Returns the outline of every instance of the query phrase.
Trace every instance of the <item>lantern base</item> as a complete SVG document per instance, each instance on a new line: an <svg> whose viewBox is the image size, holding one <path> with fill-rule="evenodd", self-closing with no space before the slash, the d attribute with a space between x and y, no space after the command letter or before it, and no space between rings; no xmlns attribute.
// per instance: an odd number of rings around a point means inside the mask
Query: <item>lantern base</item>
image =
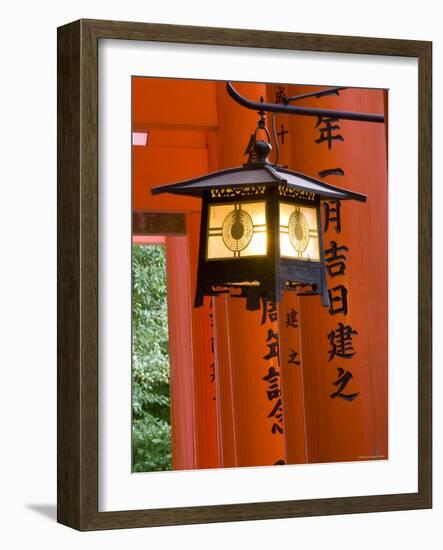
<svg viewBox="0 0 443 550"><path fill-rule="evenodd" d="M280 278L275 284L262 284L257 281L248 282L244 281L223 283L206 281L207 282L198 281L194 303L194 307L202 307L204 300L204 296L216 296L222 294L229 294L231 298L246 298L246 309L252 311L260 309L261 305L261 300L265 299L273 302L281 302L282 291L291 291L296 292L298 296L307 296L320 295L322 299L322 305L326 307L330 307L329 295L323 270L317 265L317 269L313 271L312 268L308 271L310 277L306 277L306 271L298 281L284 277Z"/></svg>

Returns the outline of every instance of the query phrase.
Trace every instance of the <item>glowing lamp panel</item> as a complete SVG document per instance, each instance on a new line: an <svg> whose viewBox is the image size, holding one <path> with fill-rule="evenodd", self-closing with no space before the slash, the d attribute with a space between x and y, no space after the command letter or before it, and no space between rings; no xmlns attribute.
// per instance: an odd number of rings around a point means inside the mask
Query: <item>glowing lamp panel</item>
<svg viewBox="0 0 443 550"><path fill-rule="evenodd" d="M280 253L282 257L308 261L320 261L320 253L317 214L316 208L299 204L280 202Z"/></svg>
<svg viewBox="0 0 443 550"><path fill-rule="evenodd" d="M222 259L234 259L255 256L265 256L267 251L266 201L259 202L243 202L224 204L209 204L206 260Z"/></svg>

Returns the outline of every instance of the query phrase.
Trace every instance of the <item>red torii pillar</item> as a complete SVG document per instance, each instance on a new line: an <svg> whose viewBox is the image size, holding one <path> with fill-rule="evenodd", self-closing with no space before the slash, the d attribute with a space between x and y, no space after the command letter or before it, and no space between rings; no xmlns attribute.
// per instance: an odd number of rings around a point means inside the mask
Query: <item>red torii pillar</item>
<svg viewBox="0 0 443 550"><path fill-rule="evenodd" d="M262 325L262 311L246 311L245 300L218 295L213 301L217 400L220 467L273 465L285 458L284 437L280 430L283 424L280 410L271 418L271 413L278 404L278 396L272 398L269 375L272 370L279 371L279 355L265 359L270 353L272 341L268 335L278 332L278 322L267 319ZM217 100L219 124L210 153L210 169L220 169L241 165L245 160L243 153L257 122L257 113L240 107L226 94L225 83L217 83ZM254 84L236 84L237 89L246 96L259 97L266 94L266 85Z"/></svg>
<svg viewBox="0 0 443 550"><path fill-rule="evenodd" d="M328 284L333 302L330 311L320 305L320 297L300 298L301 331L303 352L303 373L308 455L308 462L323 462L387 458L387 307L387 203L386 138L385 125L341 120L340 121L294 116L289 121L289 127L294 139L290 151L289 167L318 178L323 170L340 168L345 174L324 175L325 182L349 188L369 196L366 204L344 201L340 204L327 203L323 213L324 223L329 215L328 227L324 235L327 264L330 268ZM320 99L304 100L302 105L354 111L380 113L384 111L385 91L349 89L341 91L339 97L330 96ZM352 346L345 355L332 352L341 329L351 336ZM306 88L289 87L287 94L307 93ZM359 394L352 400L333 393L338 392L348 396ZM334 138L328 141L328 123ZM341 220L341 228L335 219L339 213ZM337 253L346 257L333 260ZM341 247L334 254L334 247ZM346 381L345 389L339 388Z"/></svg>

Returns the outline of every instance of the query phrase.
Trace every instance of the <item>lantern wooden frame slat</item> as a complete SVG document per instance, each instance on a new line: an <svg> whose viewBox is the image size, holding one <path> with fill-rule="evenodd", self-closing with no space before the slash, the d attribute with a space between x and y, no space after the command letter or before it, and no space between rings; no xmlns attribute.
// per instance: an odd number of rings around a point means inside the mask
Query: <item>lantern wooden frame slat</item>
<svg viewBox="0 0 443 550"><path fill-rule="evenodd" d="M428 508L432 505L432 435L431 351L432 195L431 191L432 169L432 46L430 42L373 38L306 34L90 20L81 20L58 28L58 361L58 522L80 530L90 530L322 515ZM101 38L296 50L414 57L418 59L419 113L419 182L418 197L419 219L419 264L418 449L418 492L414 493L306 500L109 512L98 512L98 309L97 272L98 228L97 216L98 196L97 180L98 42Z"/></svg>

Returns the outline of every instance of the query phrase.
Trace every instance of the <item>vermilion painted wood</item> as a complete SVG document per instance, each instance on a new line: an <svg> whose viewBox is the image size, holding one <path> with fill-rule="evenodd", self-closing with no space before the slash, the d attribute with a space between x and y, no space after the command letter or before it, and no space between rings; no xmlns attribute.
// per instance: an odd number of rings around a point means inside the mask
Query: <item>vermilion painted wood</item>
<svg viewBox="0 0 443 550"><path fill-rule="evenodd" d="M234 406L232 366L230 356L230 332L231 328L228 322L228 302L229 298L225 295L221 295L213 298L213 309L214 329L215 339L214 337L216 365L215 373L216 379L217 430L218 439L219 461L220 467L234 467L238 465L237 441L237 435L235 427L235 418L236 412Z"/></svg>
<svg viewBox="0 0 443 550"><path fill-rule="evenodd" d="M344 251L346 268L344 275L328 277L328 288L344 285L348 292L348 313L331 315L317 297L301 298L302 337L308 450L308 462L321 462L388 458L387 439L387 328L387 273L388 267L387 244L387 188L385 130L383 125L342 121L333 133L341 135L345 141L333 141L330 150L327 143L315 143L320 134L315 121L304 117L294 117L290 122L291 131L304 137L292 150L291 168L318 177L319 171L329 168L341 167L345 172L345 176L329 176L324 179L330 183L353 189L368 196L368 203L362 204L351 201L341 201L341 233L336 232L333 222L325 235L325 249L330 248L332 242L348 247L349 251ZM305 100L306 104L318 106L327 102L329 107L371 112L382 112L384 105L383 91L356 90L341 91L339 97ZM356 331L352 341L355 353L352 358L330 357L331 344L328 337L331 331L337 329L340 322ZM360 393L354 401L330 397L337 388L333 383L337 380L339 367L352 373L353 378L346 388L344 394ZM290 95L308 91L304 88L291 88Z"/></svg>
<svg viewBox="0 0 443 550"><path fill-rule="evenodd" d="M155 236L137 235L133 235L133 239L132 240L133 244L140 245L152 245L150 244L164 245L165 243L165 237L163 236Z"/></svg>
<svg viewBox="0 0 443 550"><path fill-rule="evenodd" d="M222 431L221 444L227 448L225 461L229 462L235 457L235 466L271 465L284 457L284 439L278 430L274 435L271 431L273 422L268 416L277 401L268 399L267 392L269 384L262 378L267 375L270 364L278 369L277 360L268 361L263 358L268 352L266 341L268 330L277 330L277 323L269 323L261 324L261 312L246 312L244 300L228 299L222 307L216 306L218 316L214 335L217 343L216 367L220 383L217 398L220 402L219 411L221 415L219 424ZM220 82L216 84L217 96L217 111L219 124L215 132L216 150L209 153L216 157L217 169L241 165L245 160L244 151L251 135L256 127L258 115L239 106L225 93L225 84ZM256 98L266 94L266 85L237 83L236 85L242 93ZM231 380L227 381L222 369L226 369L228 362ZM234 435L227 433L232 420Z"/></svg>
<svg viewBox="0 0 443 550"><path fill-rule="evenodd" d="M304 388L304 374L305 364L303 358L303 353L301 335L302 322L300 314L300 298L293 292L285 292L278 307L278 323L280 342L280 359L281 387L283 403L284 419L285 458L286 464L308 463L308 448L309 442L307 438L306 423L306 410ZM297 311L297 326L293 326L291 314Z"/></svg>
<svg viewBox="0 0 443 550"><path fill-rule="evenodd" d="M200 213L189 213L188 218L188 226L187 237L189 256L189 261L190 285L187 293L187 297L191 305L192 356L194 389L195 446L196 458L196 468L215 468L219 466L218 443L216 417L216 394L215 371L215 359L213 351L213 333L211 317L212 311L208 300L202 307L197 309L193 307L198 261L198 248L200 228ZM175 280L181 276L181 269L175 272Z"/></svg>
<svg viewBox="0 0 443 550"><path fill-rule="evenodd" d="M196 229L195 215L189 215L188 220L186 237L166 237L168 313L169 321L169 341L171 378L171 421L173 464L173 470L180 470L218 467L217 434L215 412L215 381L211 382L211 365L213 358L211 347L211 326L208 307L195 310L192 306L192 297L191 290L195 284L195 252L192 237Z"/></svg>
<svg viewBox="0 0 443 550"><path fill-rule="evenodd" d="M306 419L303 374L304 368L302 344L301 338L302 322L300 314L300 298L293 292L284 292L281 301L278 305L278 322L280 342L281 387L283 400L284 420L285 456L286 464L308 463L308 442L306 428ZM273 131L271 135L273 150L271 160L285 166L290 166L294 148L297 147L297 135L289 131L289 122L291 118L289 115L279 115L276 127L277 137L277 143L275 143ZM268 102L275 102L279 92L279 86L268 84L266 88ZM297 314L297 328L288 323L288 316L294 310ZM292 356L292 361L296 361L300 364L290 363ZM271 128L271 117L268 122ZM293 356L294 351L297 355Z"/></svg>
<svg viewBox="0 0 443 550"><path fill-rule="evenodd" d="M197 459L195 446L196 430L196 422L194 412L194 378L191 321L191 304L189 298L190 279L189 274L189 255L187 237L166 237L168 319L169 337L170 383L172 450L172 469L194 469L197 464ZM178 271L182 276L177 277Z"/></svg>
<svg viewBox="0 0 443 550"><path fill-rule="evenodd" d="M212 298L213 316L214 357L216 394L216 416L218 463L220 467L234 467L238 465L234 417L232 374L229 347L229 337L228 311L227 307L228 299L225 294ZM217 144L219 131L214 129L206 132L208 155L208 166L210 173L220 169L220 161ZM215 101L217 106L217 97L223 93L217 83Z"/></svg>
<svg viewBox="0 0 443 550"><path fill-rule="evenodd" d="M176 197L156 198L151 195L150 189L154 186L196 176L208 172L206 129L216 126L215 84L211 82L132 77L132 99L133 127L147 131L149 135L147 147L133 147L133 203L136 208L143 208L149 211L172 210L175 214L161 213L162 217L172 216L176 219L179 211L187 217L186 248L170 244L167 249L168 276L168 291L174 292L175 300L179 300L183 307L175 307L175 302L169 302L169 314L172 325L180 325L186 333L185 350L190 346L190 354L180 355L180 346L184 340L177 341L172 329L170 330L174 361L171 376L173 395L171 409L173 441L173 469L213 468L218 466L217 437L215 422L215 383L211 382L211 366L214 362L211 343L211 331L208 305L196 311L192 306L194 296L198 246L200 201L195 199L181 200ZM168 97L172 93L178 98L171 107ZM171 289L175 285L180 286L180 297ZM192 97L188 108L185 103L188 96Z"/></svg>
<svg viewBox="0 0 443 550"><path fill-rule="evenodd" d="M152 196L150 192L151 187L203 175L208 172L206 140L206 132L208 128L215 128L217 124L217 115L215 97L215 84L211 82L139 77L132 77L132 123L134 128L149 132L147 147L132 147L133 169L133 205L135 209L145 209L161 211L199 211L199 202L192 198L182 198L179 202L173 195ZM172 102L168 99L172 93L175 100Z"/></svg>
<svg viewBox="0 0 443 550"><path fill-rule="evenodd" d="M271 349L266 346L269 331L278 332L278 322L267 322L261 325L261 311L246 311L243 300L230 299L227 304L229 333L229 347L232 383L232 392L237 466L257 466L272 465L285 458L285 442L283 434L277 429L273 430L274 421L279 427L284 426L274 417L269 417L279 398L270 400L267 393L271 384L263 378L269 374L269 368L279 372L278 355L269 359L264 359Z"/></svg>

